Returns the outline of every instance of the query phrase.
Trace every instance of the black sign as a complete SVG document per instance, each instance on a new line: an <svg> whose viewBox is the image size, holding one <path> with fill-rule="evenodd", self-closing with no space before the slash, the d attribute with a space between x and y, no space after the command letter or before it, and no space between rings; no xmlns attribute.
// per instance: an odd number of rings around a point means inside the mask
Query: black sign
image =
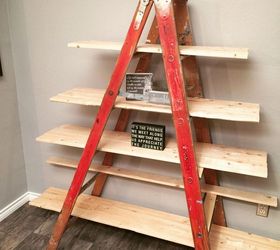
<svg viewBox="0 0 280 250"><path fill-rule="evenodd" d="M152 124L141 123L133 122L131 126L131 145L133 146L157 150L164 150L165 146L165 126Z"/></svg>
<svg viewBox="0 0 280 250"><path fill-rule="evenodd" d="M152 78L153 74L151 73L127 73L126 76L126 92L129 93L145 95L146 94L152 89Z"/></svg>

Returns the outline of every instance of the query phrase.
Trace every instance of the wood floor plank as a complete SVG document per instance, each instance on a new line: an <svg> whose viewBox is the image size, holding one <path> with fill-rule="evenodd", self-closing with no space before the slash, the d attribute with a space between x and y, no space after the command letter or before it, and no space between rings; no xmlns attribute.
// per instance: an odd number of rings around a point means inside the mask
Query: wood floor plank
<svg viewBox="0 0 280 250"><path fill-rule="evenodd" d="M259 122L260 118L259 116L260 110L259 104L231 101L219 100L200 98L188 98L189 109L191 116L204 118L225 120L247 122ZM49 99L52 100L50 101L83 105L100 106L105 90L101 89L85 88L76 88L61 93ZM171 114L171 110L170 105L166 105L150 103L143 101L126 101L125 97L118 96L115 104L115 108L129 109L133 110L153 112L164 113Z"/></svg>
<svg viewBox="0 0 280 250"><path fill-rule="evenodd" d="M117 167L115 166L108 166L93 164L90 165L89 171L104 173L110 175L125 178L167 186L175 188L183 189L184 187L182 178L178 178L156 174L148 172ZM276 196L266 195L261 193L245 191L240 189L218 186L201 183L201 191L215 195L218 195L223 197L228 198L270 206L277 207L278 203L278 199ZM72 159L67 159L64 157L50 157L47 161L47 163L59 166L72 168L76 169L79 161Z"/></svg>
<svg viewBox="0 0 280 250"><path fill-rule="evenodd" d="M37 233L32 233L27 237L16 247L12 250L30 250L41 249L45 249L49 240L49 237L36 234Z"/></svg>
<svg viewBox="0 0 280 250"><path fill-rule="evenodd" d="M121 202L106 199L89 195L82 194L78 199L72 214L75 216L120 228L126 229L170 241L189 246L193 246L193 242L188 218L183 216L175 215L155 210L141 207ZM230 249L241 250L247 249L264 250L276 250L280 248L280 242L275 240L245 232L224 227L212 225L210 235L211 249L216 250L226 250ZM60 211L66 194L66 190L54 188L49 188L38 198L29 203L30 205L58 212Z"/></svg>
<svg viewBox="0 0 280 250"><path fill-rule="evenodd" d="M225 58L248 59L248 48L241 48L219 47L195 46L179 46L180 55L187 56L201 56L208 57ZM82 41L72 42L68 43L68 47L77 48L83 48L98 49L114 51L120 51L123 44L119 42L101 41L92 40L90 41ZM158 44L141 44L136 47L136 52L147 53L162 53L162 47Z"/></svg>
<svg viewBox="0 0 280 250"><path fill-rule="evenodd" d="M265 152L254 150L249 150L204 143L196 143L195 147L197 162L199 168L206 168L230 172L254 176L267 177L267 155ZM131 156L175 163L180 163L179 158L176 140L174 139L167 138L166 143L166 148L162 151L140 148L131 146L129 133L123 132L110 131L106 130L103 134L98 146L98 151L108 152ZM90 129L83 127L71 125L63 125L47 132L37 138L37 141L55 144L82 148L84 147L89 134Z"/></svg>
<svg viewBox="0 0 280 250"><path fill-rule="evenodd" d="M36 207L31 207L23 206L9 216L0 223L0 231L5 233L4 237L0 241L0 250L21 249L16 247L21 246L21 243L31 235L33 234L34 230L40 226L45 220L49 218L51 212L46 210L41 210L34 208ZM41 248L36 248L39 249Z"/></svg>

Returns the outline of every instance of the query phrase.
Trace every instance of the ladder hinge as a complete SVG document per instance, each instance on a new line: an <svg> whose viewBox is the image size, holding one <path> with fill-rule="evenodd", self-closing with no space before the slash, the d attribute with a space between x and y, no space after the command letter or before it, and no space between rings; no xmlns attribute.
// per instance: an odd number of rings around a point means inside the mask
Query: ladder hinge
<svg viewBox="0 0 280 250"><path fill-rule="evenodd" d="M154 3L158 9L163 9L161 8L167 7L165 6L171 4L171 0L154 0Z"/></svg>

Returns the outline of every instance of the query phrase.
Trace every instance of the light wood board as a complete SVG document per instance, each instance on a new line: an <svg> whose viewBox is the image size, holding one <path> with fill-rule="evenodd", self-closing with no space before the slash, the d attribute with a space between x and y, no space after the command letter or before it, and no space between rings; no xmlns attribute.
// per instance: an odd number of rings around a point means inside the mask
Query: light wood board
<svg viewBox="0 0 280 250"><path fill-rule="evenodd" d="M75 206L72 215L85 219L108 225L130 230L140 233L163 239L176 242L182 244L193 246L192 234L189 220L188 218L146 208L144 208L129 204L110 200L89 195L81 194L78 198ZM60 212L66 194L65 190L54 188L49 188L37 199L33 200L30 204L31 205L55 211Z"/></svg>
<svg viewBox="0 0 280 250"><path fill-rule="evenodd" d="M260 105L259 104L231 101L219 100L200 98L188 98L189 109L191 116L205 118L247 122L259 122ZM101 89L83 88L76 88L63 92L49 99L52 101L84 105L100 106L105 90ZM118 96L115 103L115 108L129 109L133 110L153 112L166 113L171 114L171 110L170 105L155 104L142 101L126 101L126 97Z"/></svg>
<svg viewBox="0 0 280 250"><path fill-rule="evenodd" d="M93 164L91 164L89 171L104 173L109 175L141 181L155 184L167 186L175 188L183 189L184 187L182 178L171 177L133 169L122 168L114 166L108 166ZM235 199L243 201L266 205L268 206L277 207L277 197L254 192L250 192L238 189L231 188L227 187L218 186L201 183L201 191L215 195L217 195L228 198ZM76 169L78 164L78 160L62 158L63 157L50 157L47 161L49 164Z"/></svg>
<svg viewBox="0 0 280 250"><path fill-rule="evenodd" d="M214 212L215 206L217 195L209 193L207 193L204 202L204 209L206 221L208 231L209 231L212 223L212 220Z"/></svg>
<svg viewBox="0 0 280 250"><path fill-rule="evenodd" d="M206 57L227 58L244 59L248 59L248 55L249 51L248 48L241 48L219 47L197 46L179 46L180 51L180 55L185 56L199 56ZM90 41L82 41L72 42L68 43L68 47L77 48L85 48L96 49L116 51L120 51L123 44L119 42L101 41L92 40ZM158 44L141 44L137 46L136 52L149 53L162 53L162 47Z"/></svg>
<svg viewBox="0 0 280 250"><path fill-rule="evenodd" d="M72 215L85 219L108 225L133 231L154 237L189 246L193 246L192 236L189 219L186 217L172 214L152 209L142 207L121 202L106 199L89 195L82 194L79 197L73 210ZM279 249L280 245L278 241L248 233L228 228L212 225L210 235L211 249L215 250L222 249L228 250L229 249L250 249L261 250L268 249L274 250ZM66 195L66 190L55 188L49 188L39 197L30 202L30 205L54 211L60 212L64 200Z"/></svg>
<svg viewBox="0 0 280 250"><path fill-rule="evenodd" d="M196 143L195 148L198 167L202 168L206 168L236 173L254 176L267 177L267 154L261 151L241 149L219 145L203 143ZM131 146L131 139L129 133L112 131L105 130L98 146L99 151L109 152L119 154L144 158L175 163L180 163L176 140L168 138L166 140L166 147L163 151L140 148ZM71 125L63 125L53 129L38 137L37 141L61 145L83 148L88 138L90 129L83 127Z"/></svg>

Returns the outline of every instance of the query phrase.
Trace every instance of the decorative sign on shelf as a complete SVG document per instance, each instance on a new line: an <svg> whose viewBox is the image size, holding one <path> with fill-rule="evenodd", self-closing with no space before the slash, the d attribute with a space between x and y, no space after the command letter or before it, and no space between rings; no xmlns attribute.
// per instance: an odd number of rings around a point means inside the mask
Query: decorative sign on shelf
<svg viewBox="0 0 280 250"><path fill-rule="evenodd" d="M152 80L153 74L151 73L127 73L126 76L126 92L132 94L137 94L144 95L148 92L152 90ZM135 98L131 98L127 97L127 99L133 99Z"/></svg>
<svg viewBox="0 0 280 250"><path fill-rule="evenodd" d="M160 150L164 150L165 146L165 126L161 125L133 122L131 126L131 145L136 147L140 147L149 149Z"/></svg>
<svg viewBox="0 0 280 250"><path fill-rule="evenodd" d="M152 81L153 74L151 73L127 73L126 76L126 92L120 91L118 95L126 97L126 100L141 100L146 101L151 103L166 104L170 104L169 95L168 91L161 91L153 90L154 84Z"/></svg>
<svg viewBox="0 0 280 250"><path fill-rule="evenodd" d="M166 104L170 104L169 93L164 91L153 91L153 90L149 92L149 95L148 102L153 103Z"/></svg>

